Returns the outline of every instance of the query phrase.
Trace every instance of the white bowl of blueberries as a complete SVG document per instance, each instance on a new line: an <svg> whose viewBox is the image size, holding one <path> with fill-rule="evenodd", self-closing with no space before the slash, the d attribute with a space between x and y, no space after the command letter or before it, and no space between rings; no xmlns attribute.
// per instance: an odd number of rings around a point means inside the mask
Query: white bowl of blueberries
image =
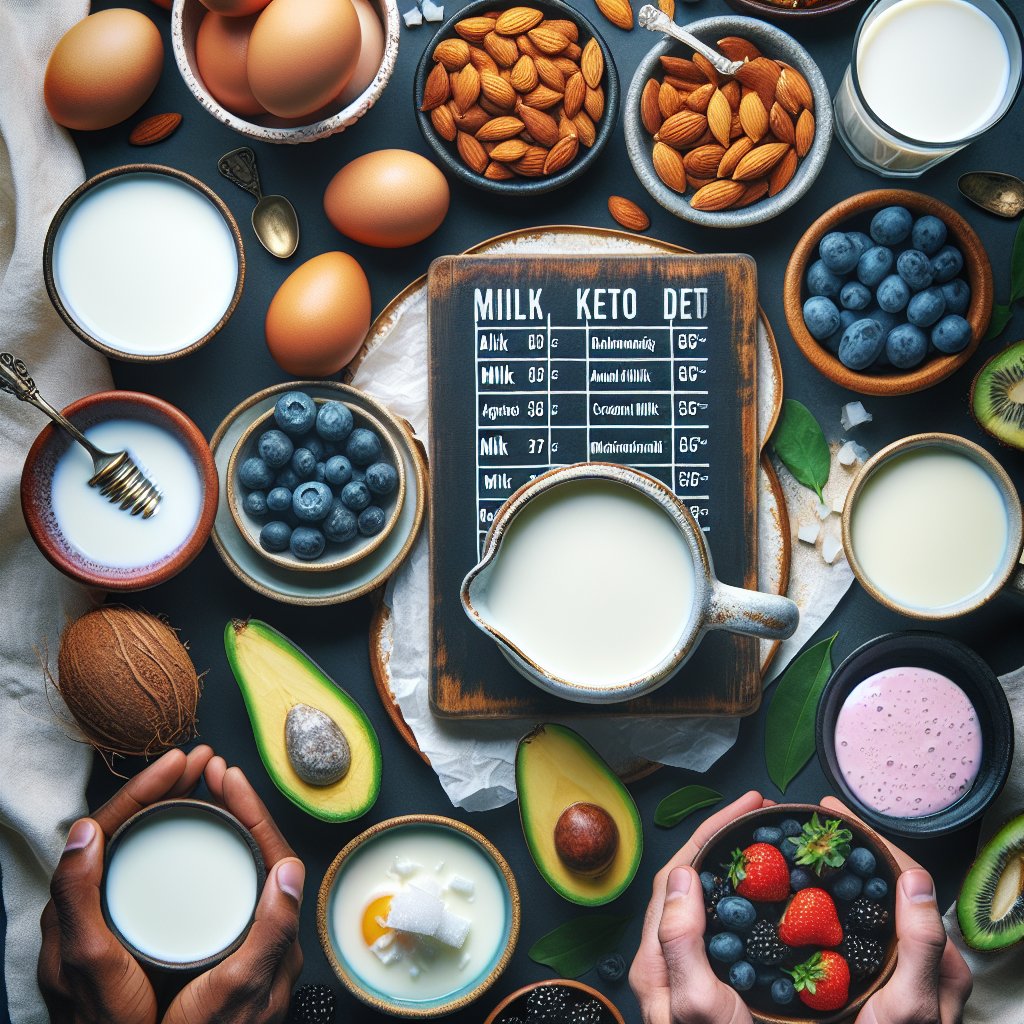
<svg viewBox="0 0 1024 1024"><path fill-rule="evenodd" d="M877 190L852 197L829 210L811 226L798 243L787 268L784 291L787 321L800 349L819 370L835 382L862 393L890 395L923 390L950 375L970 357L987 329L992 297L991 269L980 241L965 220L946 205L930 197L901 190Z"/></svg>
<svg viewBox="0 0 1024 1024"><path fill-rule="evenodd" d="M247 542L266 559L290 569L323 571L341 569L377 549L397 522L405 494L404 464L391 435L369 414L342 401L314 398L299 390L284 393L272 408L253 422L241 436L230 457L227 469L227 500L233 519Z"/></svg>

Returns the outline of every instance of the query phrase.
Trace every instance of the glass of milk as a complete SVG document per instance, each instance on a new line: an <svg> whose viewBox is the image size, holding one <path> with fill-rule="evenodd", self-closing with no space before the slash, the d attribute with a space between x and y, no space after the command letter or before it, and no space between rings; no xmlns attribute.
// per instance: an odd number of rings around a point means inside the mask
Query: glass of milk
<svg viewBox="0 0 1024 1024"><path fill-rule="evenodd" d="M1022 76L1022 49L1020 29L1002 0L875 0L862 19L854 41L853 56L834 100L836 134L855 163L886 177L916 177L961 149L998 123L1012 104L1020 88Z"/></svg>

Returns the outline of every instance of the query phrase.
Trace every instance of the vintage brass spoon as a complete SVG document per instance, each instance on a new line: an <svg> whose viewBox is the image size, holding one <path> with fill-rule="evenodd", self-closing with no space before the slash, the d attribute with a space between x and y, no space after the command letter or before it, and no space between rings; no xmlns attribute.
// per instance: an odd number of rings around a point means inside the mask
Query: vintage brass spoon
<svg viewBox="0 0 1024 1024"><path fill-rule="evenodd" d="M299 225L296 211L288 199L280 195L262 195L255 154L250 147L242 147L220 157L218 168L222 175L257 199L257 204L252 213L252 225L257 238L271 254L285 260L293 255L299 243Z"/></svg>
<svg viewBox="0 0 1024 1024"><path fill-rule="evenodd" d="M964 197L981 208L1002 217L1013 219L1024 213L1024 181L1010 174L1001 172L970 172L961 175L958 181L958 189Z"/></svg>
<svg viewBox="0 0 1024 1024"><path fill-rule="evenodd" d="M7 392L39 409L87 450L93 460L94 474L88 481L89 485L99 489L100 493L132 515L140 515L147 520L156 512L162 496L160 491L141 471L126 452L108 453L95 446L68 420L42 397L24 362L10 353L0 353L0 390Z"/></svg>
<svg viewBox="0 0 1024 1024"><path fill-rule="evenodd" d="M638 23L643 28L668 35L686 44L709 60L720 73L731 76L742 66L742 62L732 61L697 38L675 23L663 11L647 3L638 11Z"/></svg>

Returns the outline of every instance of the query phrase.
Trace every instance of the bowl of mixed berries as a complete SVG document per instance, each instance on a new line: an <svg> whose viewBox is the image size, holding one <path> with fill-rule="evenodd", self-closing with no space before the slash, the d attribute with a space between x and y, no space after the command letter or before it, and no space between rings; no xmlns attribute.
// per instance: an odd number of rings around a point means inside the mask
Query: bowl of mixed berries
<svg viewBox="0 0 1024 1024"><path fill-rule="evenodd" d="M755 1021L765 1024L796 1024L807 1021L826 1024L852 1017L895 968L894 889L900 869L880 838L856 819L821 806L782 803L745 814L718 831L700 851L694 863L703 888L707 918L705 941L708 957L718 976L742 995Z"/></svg>

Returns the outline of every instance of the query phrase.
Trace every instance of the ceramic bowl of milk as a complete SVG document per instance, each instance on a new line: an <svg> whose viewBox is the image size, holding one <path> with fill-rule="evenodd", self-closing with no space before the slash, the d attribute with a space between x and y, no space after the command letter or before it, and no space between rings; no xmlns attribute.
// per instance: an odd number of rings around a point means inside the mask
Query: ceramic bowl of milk
<svg viewBox="0 0 1024 1024"><path fill-rule="evenodd" d="M952 618L977 609L1006 587L1024 594L1024 573L1019 564L1024 537L1020 499L1012 482L998 462L980 446L955 435L934 433L909 436L882 449L864 465L847 494L842 518L844 547L852 570L869 594L892 610L917 619L939 620Z"/></svg>
<svg viewBox="0 0 1024 1024"><path fill-rule="evenodd" d="M955 639L930 631L915 630L887 634L861 645L835 669L819 700L816 721L816 743L820 764L833 789L863 820L887 833L914 838L933 837L969 826L981 817L1001 791L1010 771L1014 747L1013 720L1005 694L992 669L975 651Z"/></svg>
<svg viewBox="0 0 1024 1024"><path fill-rule="evenodd" d="M133 362L166 361L195 351L214 337L232 315L244 287L245 259L239 226L222 200L200 180L175 169L152 163L115 167L89 179L68 196L55 213L44 242L44 276L50 300L66 324L79 338L111 358Z"/></svg>
<svg viewBox="0 0 1024 1024"><path fill-rule="evenodd" d="M515 669L540 688L568 700L597 704L620 702L652 691L665 683L691 655L707 630L722 629L762 638L780 639L791 636L798 624L799 610L789 599L725 585L716 579L707 542L688 509L660 481L629 467L603 463L583 463L550 470L514 493L494 516L481 560L464 579L460 596L469 619L492 638Z"/></svg>
<svg viewBox="0 0 1024 1024"><path fill-rule="evenodd" d="M163 494L157 510L149 519L127 514L87 483L93 473L91 456L65 433L48 424L29 450L21 477L21 503L25 521L32 538L49 561L67 575L87 585L107 590L134 591L157 585L181 572L198 554L210 535L217 509L219 486L212 454L198 427L181 410L149 394L112 390L88 396L63 409L63 413L99 447L111 452L125 450Z"/></svg>
<svg viewBox="0 0 1024 1024"><path fill-rule="evenodd" d="M107 844L101 908L108 926L136 960L148 967L187 972L207 970L238 949L248 932L266 877L265 863L256 841L239 820L221 807L194 799L173 799L146 807L121 826Z"/></svg>

